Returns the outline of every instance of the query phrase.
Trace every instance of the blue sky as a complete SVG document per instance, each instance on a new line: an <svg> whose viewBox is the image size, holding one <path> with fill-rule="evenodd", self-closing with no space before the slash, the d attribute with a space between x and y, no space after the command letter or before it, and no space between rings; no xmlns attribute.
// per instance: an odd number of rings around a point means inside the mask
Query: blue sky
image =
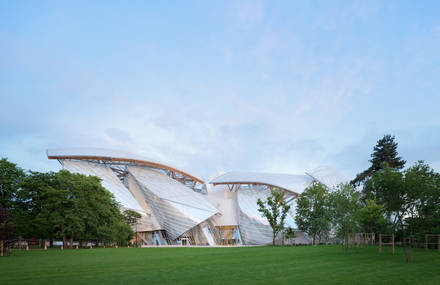
<svg viewBox="0 0 440 285"><path fill-rule="evenodd" d="M319 165L331 165L350 178L369 166L369 156L376 141L386 133L395 134L401 156L411 164L421 159L440 171L440 30L440 1L129 1L0 1L0 157L7 157L24 168L44 171L60 169L57 162L47 160L44 149L58 147L101 147L126 150L173 163L205 178L218 171L237 170L301 173Z"/></svg>

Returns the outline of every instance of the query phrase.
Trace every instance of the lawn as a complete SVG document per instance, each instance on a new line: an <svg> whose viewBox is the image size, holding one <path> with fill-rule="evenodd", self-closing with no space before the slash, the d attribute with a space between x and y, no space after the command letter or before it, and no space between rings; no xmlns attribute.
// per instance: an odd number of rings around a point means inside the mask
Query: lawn
<svg viewBox="0 0 440 285"><path fill-rule="evenodd" d="M363 248L353 248L347 256L339 246L323 246L309 247L255 247L233 248L139 248L59 250L47 250L15 251L8 257L0 259L0 284L177 284L340 284L440 284L440 253L431 251L417 250L414 263L406 264L402 249L398 249L394 257L387 247L380 255L375 247Z"/></svg>

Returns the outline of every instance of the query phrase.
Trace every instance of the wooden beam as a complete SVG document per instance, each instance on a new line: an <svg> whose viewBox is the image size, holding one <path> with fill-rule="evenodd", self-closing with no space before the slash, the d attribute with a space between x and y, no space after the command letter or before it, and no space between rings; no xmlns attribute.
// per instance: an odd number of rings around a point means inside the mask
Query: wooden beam
<svg viewBox="0 0 440 285"><path fill-rule="evenodd" d="M205 182L204 181L183 171L177 169L166 165L154 162L142 160L138 160L123 158L118 158L99 156L48 156L48 159L58 159L56 160L65 159L88 160L98 160L114 162L123 162L136 164L141 165L145 165L160 168L171 171L176 172L182 175L190 178L198 182L203 184Z"/></svg>

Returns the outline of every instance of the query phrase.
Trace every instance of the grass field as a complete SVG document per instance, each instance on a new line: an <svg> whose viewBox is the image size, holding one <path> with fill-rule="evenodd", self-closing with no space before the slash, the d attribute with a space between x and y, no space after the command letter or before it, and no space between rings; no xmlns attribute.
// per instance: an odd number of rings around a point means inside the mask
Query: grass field
<svg viewBox="0 0 440 285"><path fill-rule="evenodd" d="M365 248L353 248L346 256L340 246L319 246L317 247L255 247L233 248L126 248L112 249L48 250L15 251L8 257L0 259L0 284L177 284L340 284L440 284L440 253L417 250L414 263L406 264L402 249L398 249L394 257L387 248L380 255L375 247Z"/></svg>

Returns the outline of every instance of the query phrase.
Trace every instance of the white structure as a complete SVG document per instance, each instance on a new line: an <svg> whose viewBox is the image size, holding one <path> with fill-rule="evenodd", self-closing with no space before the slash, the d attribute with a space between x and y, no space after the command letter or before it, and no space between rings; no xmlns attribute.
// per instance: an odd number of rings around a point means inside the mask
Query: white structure
<svg viewBox="0 0 440 285"><path fill-rule="evenodd" d="M329 167L320 167L309 171L304 175L279 174L267 173L245 172L228 172L217 176L210 180L211 187L208 187L208 199L215 205L225 203L225 198L222 199L219 193L223 192L225 197L229 196L236 200L235 204L236 208L226 209L218 208L221 214L231 211L238 219L228 221L230 227L233 227L240 231L241 237L241 242L248 244L266 244L272 242L272 230L267 220L263 218L258 210L257 199L265 200L273 187L283 190L285 194L286 200L292 207L285 221L286 225L296 229L296 225L294 221L295 209L295 200L307 187L316 182L320 182L332 188L346 180L341 175ZM295 243L309 243L310 241L303 233L296 231ZM217 220L217 225L223 227L222 220Z"/></svg>
<svg viewBox="0 0 440 285"><path fill-rule="evenodd" d="M97 176L102 179L102 185L111 192L123 208L135 210L143 215L136 228L138 240L145 245L165 245L169 244L184 245L210 245L237 244L258 245L267 244L272 241L272 231L266 219L258 212L257 199L266 199L272 188L278 188L284 191L287 202L292 205L292 209L286 219L286 224L295 229L294 215L295 199L310 185L316 182L321 182L331 188L345 180L340 174L328 167L321 167L308 171L303 175L278 174L247 172L229 172L216 175L206 184L199 178L169 164L130 153L111 150L91 148L77 148L73 149L55 149L47 151L48 159L58 159L64 169L77 173ZM302 232L296 232L295 243L309 243L309 240Z"/></svg>

